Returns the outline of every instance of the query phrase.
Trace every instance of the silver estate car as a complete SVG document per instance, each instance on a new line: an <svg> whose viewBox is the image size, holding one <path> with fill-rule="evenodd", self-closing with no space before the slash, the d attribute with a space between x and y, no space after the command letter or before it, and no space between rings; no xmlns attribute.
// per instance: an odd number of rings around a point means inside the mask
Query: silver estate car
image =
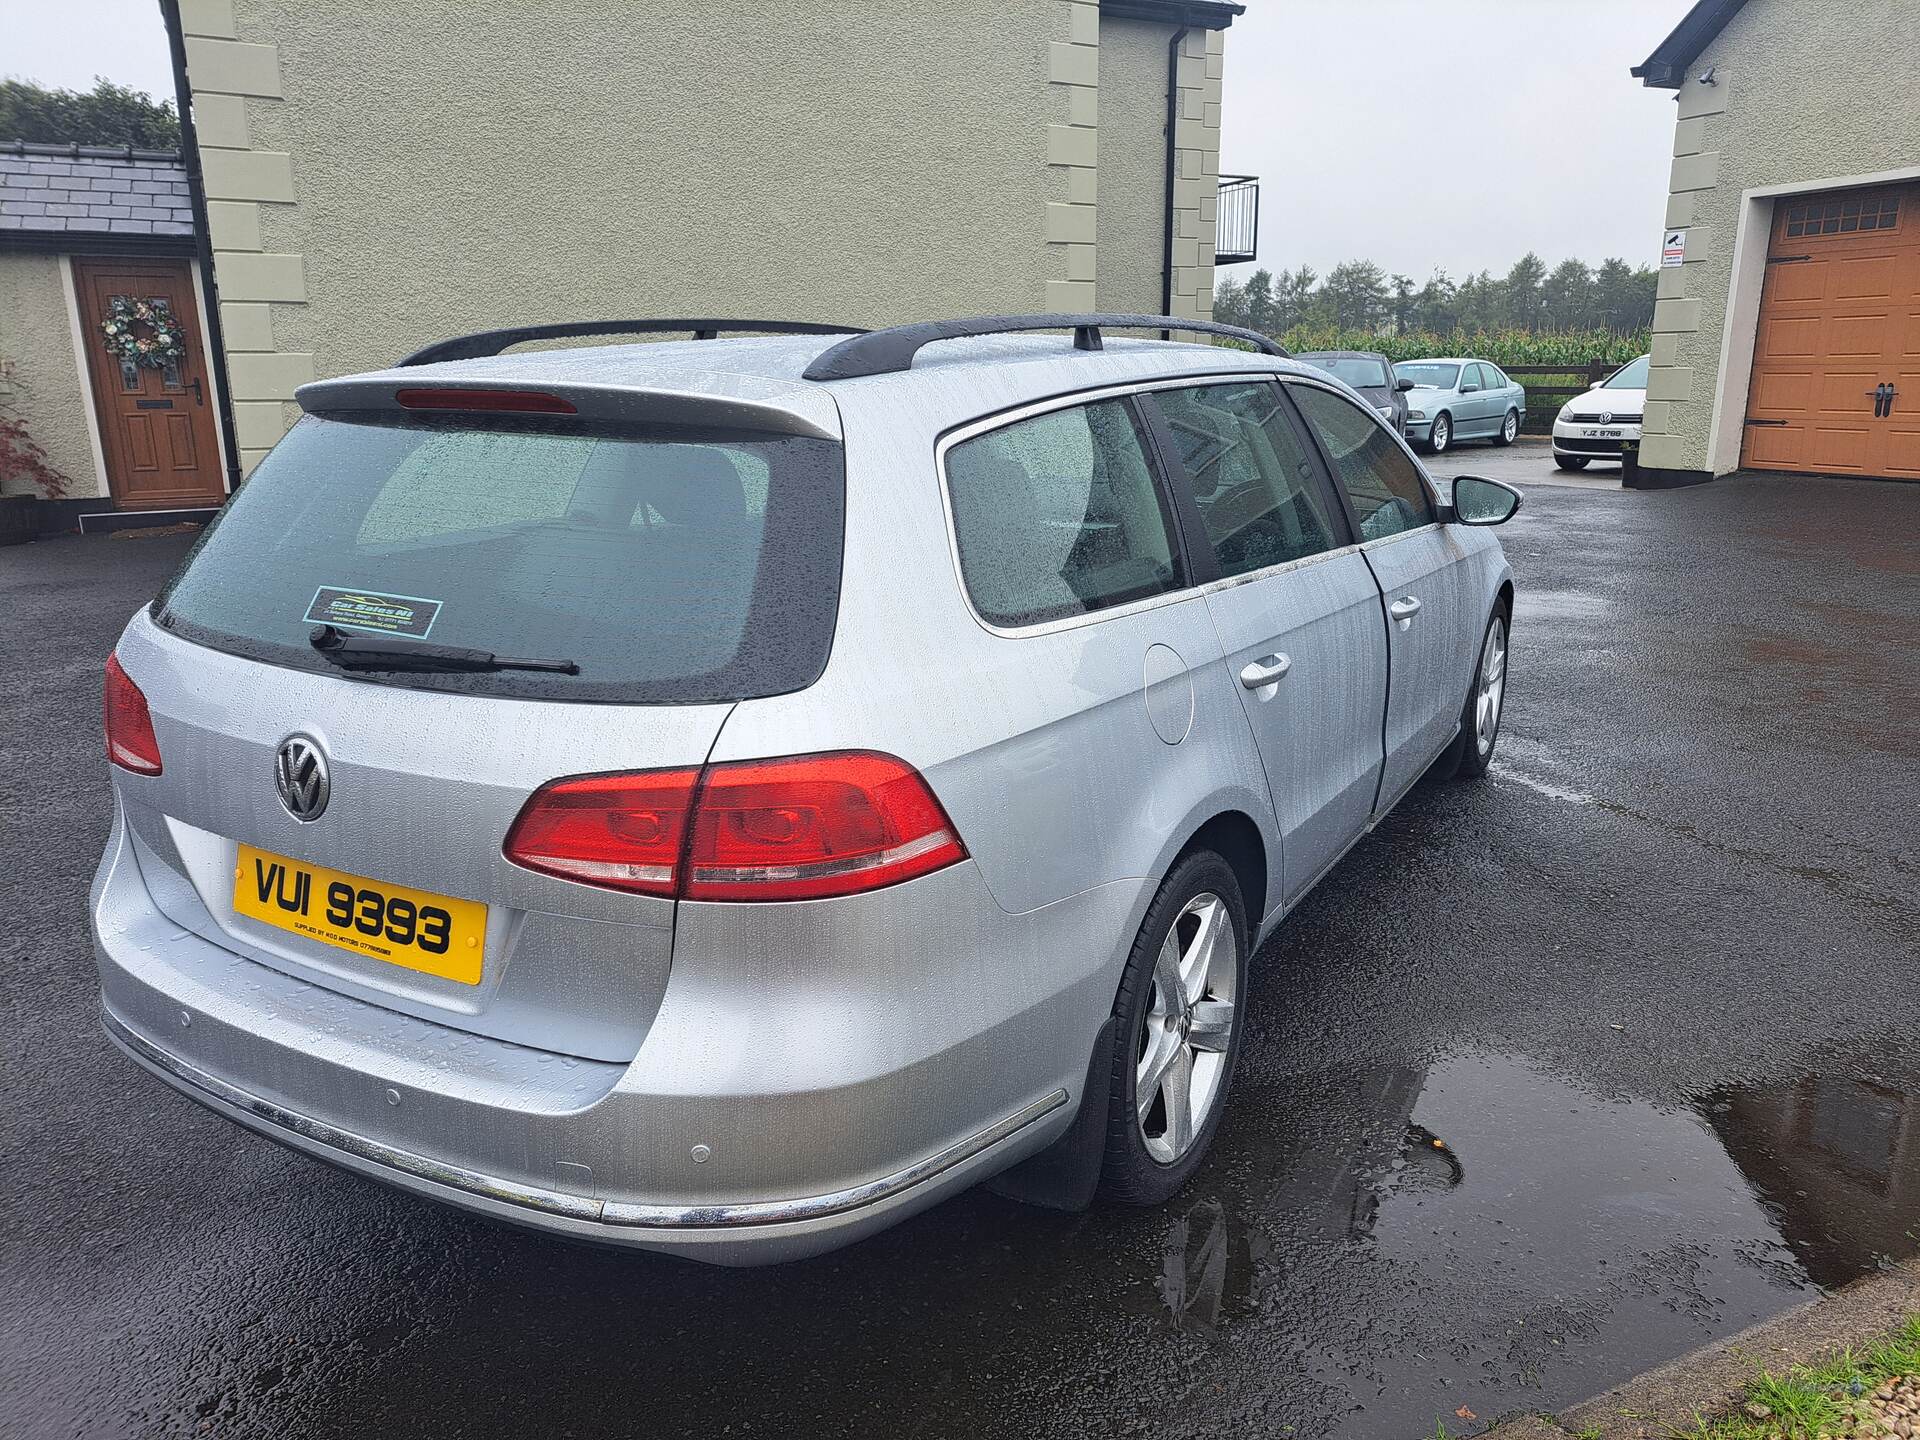
<svg viewBox="0 0 1920 1440"><path fill-rule="evenodd" d="M1519 435L1527 409L1526 391L1493 363L1470 359L1450 358L1396 363L1395 372L1401 381L1412 381L1405 426L1406 437L1419 448L1433 455L1443 454L1459 440L1486 439L1496 446L1510 446Z"/></svg>
<svg viewBox="0 0 1920 1440"><path fill-rule="evenodd" d="M140 1064L199 1103L290 1146L421 1195L553 1232L731 1264L781 1260L845 1245L991 1176L1008 1194L1061 1207L1165 1200L1195 1171L1220 1119L1243 1030L1250 954L1319 879L1429 769L1483 773L1499 733L1513 588L1492 534L1519 494L1473 477L1436 489L1401 439L1347 388L1249 333L1152 316L1053 316L937 322L866 333L767 322L611 322L496 332L435 345L388 371L304 385L301 417L116 645L104 691L116 819L89 901L107 1033ZM700 339L506 354L517 341L672 329ZM1102 326L1230 333L1257 349L1103 339Z"/></svg>

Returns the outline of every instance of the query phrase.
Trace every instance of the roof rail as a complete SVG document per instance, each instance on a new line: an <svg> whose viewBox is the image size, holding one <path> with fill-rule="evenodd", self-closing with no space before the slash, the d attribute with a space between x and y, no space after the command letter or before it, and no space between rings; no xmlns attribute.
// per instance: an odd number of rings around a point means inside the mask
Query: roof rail
<svg viewBox="0 0 1920 1440"><path fill-rule="evenodd" d="M497 329L447 339L419 349L398 362L396 368L498 355L511 346L535 340L605 335L691 332L694 339L713 339L723 332L805 335L860 335L866 333L861 327L787 321L725 319L637 319L581 322L565 322Z"/></svg>
<svg viewBox="0 0 1920 1440"><path fill-rule="evenodd" d="M1044 314L982 317L908 324L857 335L827 349L808 366L803 377L814 381L831 381L909 370L915 355L925 345L939 341L1004 333L1072 329L1076 349L1092 351L1103 349L1101 333L1103 328L1199 332L1242 340L1271 355L1286 357L1288 353L1268 336L1249 329L1207 321L1153 315L1096 313L1092 314Z"/></svg>

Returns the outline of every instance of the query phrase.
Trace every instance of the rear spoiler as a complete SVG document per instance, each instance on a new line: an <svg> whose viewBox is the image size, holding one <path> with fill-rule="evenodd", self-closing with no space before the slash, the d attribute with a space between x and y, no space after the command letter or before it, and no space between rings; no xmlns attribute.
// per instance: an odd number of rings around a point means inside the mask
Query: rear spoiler
<svg viewBox="0 0 1920 1440"><path fill-rule="evenodd" d="M296 390L295 399L307 413L323 415L366 413L410 414L418 410L399 401L400 392L439 389L469 392L530 392L564 401L579 419L630 423L721 427L840 440L843 434L838 408L829 395L817 387L769 378L701 370L672 377L705 386L697 391L672 382L603 383L561 379L544 372L532 356L520 356L509 371L487 362L406 368L307 383ZM499 414L476 404L475 413Z"/></svg>

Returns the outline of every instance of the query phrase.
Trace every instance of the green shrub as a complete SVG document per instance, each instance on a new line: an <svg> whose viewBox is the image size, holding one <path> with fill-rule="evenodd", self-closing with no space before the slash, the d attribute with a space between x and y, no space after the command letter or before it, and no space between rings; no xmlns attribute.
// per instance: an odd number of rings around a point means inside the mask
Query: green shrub
<svg viewBox="0 0 1920 1440"><path fill-rule="evenodd" d="M1606 331L1536 332L1523 330L1463 331L1445 336L1415 331L1392 334L1338 330L1326 327L1298 326L1276 337L1292 353L1334 350L1355 350L1382 353L1395 362L1441 356L1464 356L1488 360L1502 366L1568 365L1568 374L1583 381L1589 364L1623 364L1649 351L1651 339L1647 333L1616 334ZM1522 383L1548 378L1521 376Z"/></svg>

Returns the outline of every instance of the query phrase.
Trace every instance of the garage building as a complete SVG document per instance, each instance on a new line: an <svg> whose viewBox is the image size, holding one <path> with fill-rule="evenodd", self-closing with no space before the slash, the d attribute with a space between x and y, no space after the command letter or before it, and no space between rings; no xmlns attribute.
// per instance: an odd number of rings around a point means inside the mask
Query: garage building
<svg viewBox="0 0 1920 1440"><path fill-rule="evenodd" d="M1920 82L1920 17L1912 0L1701 0L1634 74L1647 85L1676 91L1677 119L1641 463L1648 484L1689 484L1742 468L1920 480Z"/></svg>

